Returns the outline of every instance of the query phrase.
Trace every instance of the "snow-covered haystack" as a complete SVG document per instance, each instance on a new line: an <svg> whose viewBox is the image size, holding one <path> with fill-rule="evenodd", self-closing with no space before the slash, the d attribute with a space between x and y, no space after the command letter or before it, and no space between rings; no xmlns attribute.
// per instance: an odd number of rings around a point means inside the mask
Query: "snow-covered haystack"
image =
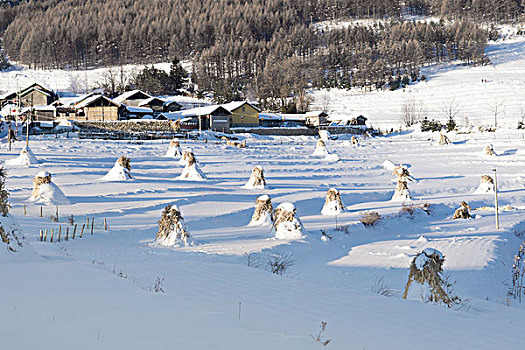
<svg viewBox="0 0 525 350"><path fill-rule="evenodd" d="M34 177L33 184L33 189L32 194L29 200L40 203L43 203L53 205L66 205L71 204L69 200L56 184L52 183L51 174L46 171L41 171Z"/></svg>
<svg viewBox="0 0 525 350"><path fill-rule="evenodd" d="M351 144L357 146L359 143L358 139L356 138L358 137L352 136L351 139Z"/></svg>
<svg viewBox="0 0 525 350"><path fill-rule="evenodd" d="M334 188L330 188L327 193L325 203L321 211L321 215L337 215L342 213L345 209L344 205L341 198L340 192Z"/></svg>
<svg viewBox="0 0 525 350"><path fill-rule="evenodd" d="M440 133L440 138L438 142L439 146L440 144L441 146L450 144L451 142L447 136L443 133Z"/></svg>
<svg viewBox="0 0 525 350"><path fill-rule="evenodd" d="M272 215L273 207L271 199L268 195L262 195L257 198L254 213L251 220L247 226L267 226L272 224Z"/></svg>
<svg viewBox="0 0 525 350"><path fill-rule="evenodd" d="M484 155L491 156L495 156L496 154L494 150L492 145L490 144L489 144L485 147L484 151Z"/></svg>
<svg viewBox="0 0 525 350"><path fill-rule="evenodd" d="M253 168L253 169L250 177L248 181L244 186L244 188L251 189L264 189L266 184L263 167L258 165Z"/></svg>
<svg viewBox="0 0 525 350"><path fill-rule="evenodd" d="M21 151L20 155L16 158L10 159L5 161L5 165L16 166L27 166L37 164L39 163L36 157L29 147L25 146L24 146Z"/></svg>
<svg viewBox="0 0 525 350"><path fill-rule="evenodd" d="M178 157L182 156L182 150L181 150L179 141L176 139L172 139L174 140L171 140L167 151L165 155L167 157Z"/></svg>
<svg viewBox="0 0 525 350"><path fill-rule="evenodd" d="M398 165L400 166L395 166L392 174L397 176L396 181L397 182L395 192L392 198L393 201L399 201L404 202L402 201L412 200L411 195L407 183L408 180L413 181L408 169L405 165Z"/></svg>
<svg viewBox="0 0 525 350"><path fill-rule="evenodd" d="M299 239L303 237L302 232L302 225L298 218L296 218L296 209L294 204L288 202L284 202L277 207L273 213L273 220L276 233L275 236L278 239L285 239L289 240L294 239Z"/></svg>
<svg viewBox="0 0 525 350"><path fill-rule="evenodd" d="M186 161L186 165L178 179L183 180L195 180L197 181L204 180L206 177L198 167L197 162L193 153L186 150L184 154L184 157Z"/></svg>
<svg viewBox="0 0 525 350"><path fill-rule="evenodd" d="M131 174L131 170L130 159L122 155L115 163L115 164L101 180L108 181L119 181L132 180L133 178Z"/></svg>
<svg viewBox="0 0 525 350"><path fill-rule="evenodd" d="M474 193L478 194L493 193L494 193L494 181L492 177L488 175L482 175L481 177L480 184Z"/></svg>
<svg viewBox="0 0 525 350"><path fill-rule="evenodd" d="M453 219L467 219L471 218L469 211L471 209L467 202L463 201L462 201L459 208L456 209L453 216Z"/></svg>
<svg viewBox="0 0 525 350"><path fill-rule="evenodd" d="M187 159L191 153L192 155L193 153L193 152L192 148L186 148L182 153L182 155L179 161L178 162L179 165L184 165L184 167L187 163Z"/></svg>
<svg viewBox="0 0 525 350"><path fill-rule="evenodd" d="M330 132L327 130L319 130L318 134L319 134L320 139L324 141L325 142L327 142L330 137Z"/></svg>
<svg viewBox="0 0 525 350"><path fill-rule="evenodd" d="M187 229L180 211L176 205L167 205L163 211L161 218L159 221L159 228L156 236L155 243L156 245L167 246L174 246L181 242L185 245L190 244L190 235Z"/></svg>
<svg viewBox="0 0 525 350"><path fill-rule="evenodd" d="M389 160L385 160L381 165L385 169L393 172L396 167L396 166L393 162Z"/></svg>
<svg viewBox="0 0 525 350"><path fill-rule="evenodd" d="M327 156L329 153L327 149L326 148L325 142L322 140L318 140L314 152L311 154L314 156Z"/></svg>
<svg viewBox="0 0 525 350"><path fill-rule="evenodd" d="M341 159L340 158L337 154L333 153L334 154L327 154L329 155L325 156L324 161L330 162L333 163L337 162Z"/></svg>
<svg viewBox="0 0 525 350"><path fill-rule="evenodd" d="M413 281L415 281L423 285L427 284L429 288L429 293L428 297L429 301L438 303L443 302L449 307L461 301L458 297L452 296L451 293L447 292L448 285L441 275L443 271L443 265L445 261L445 258L441 252L435 249L427 248L415 256L411 263L409 277L405 287L403 298L406 299L408 294L409 289Z"/></svg>

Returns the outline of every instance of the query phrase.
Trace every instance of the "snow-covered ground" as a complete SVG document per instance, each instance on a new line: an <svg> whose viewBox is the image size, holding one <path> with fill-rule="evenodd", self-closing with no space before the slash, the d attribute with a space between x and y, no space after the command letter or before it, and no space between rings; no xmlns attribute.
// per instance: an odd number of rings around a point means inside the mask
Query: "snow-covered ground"
<svg viewBox="0 0 525 350"><path fill-rule="evenodd" d="M417 83L395 91L380 91L366 92L354 89L348 91L339 89L314 91L312 109L327 109L333 117L344 119L355 117L361 114L367 117L371 125L382 128L399 128L403 105L408 101L412 101L431 119L446 121L447 117L444 111L449 106L454 106L458 113L455 119L458 124L464 124L466 116L472 125L494 125L494 109L498 109L498 125L516 128L518 120L525 116L525 36L506 36L504 40L489 43L486 53L492 64L474 67L461 64L443 64L423 67L420 72L427 77L427 81Z"/></svg>
<svg viewBox="0 0 525 350"><path fill-rule="evenodd" d="M512 259L524 237L519 238L511 231L525 220L525 152L522 132L499 131L491 134L449 135L453 145L437 146L438 135L409 132L396 136L362 139L358 148L340 140L327 140L327 150L340 156L340 162L331 163L312 155L317 140L312 137L269 137L247 136L247 149L228 147L223 142L181 141L181 149L191 147L206 179L202 181L178 181L183 168L175 158L165 157L168 141L127 142L40 137L32 138L30 146L40 163L29 167L9 166L7 186L11 193L12 211L36 255L3 261L1 271L3 308L0 314L0 336L2 348L105 349L183 348L188 349L323 349L316 339L322 320L328 323L321 340L331 339L328 349L410 349L423 346L427 349L522 349L525 307L506 295L511 282ZM407 300L401 298L412 258L424 248L436 248L445 255L444 271L455 281L454 292L465 301L461 308L453 308L422 302L416 294ZM257 197L263 194L271 196L274 207L283 202L293 202L304 228L302 240L277 240L270 226L248 226ZM178 205L195 245L167 248L152 245L162 211L167 204ZM408 184L415 204L430 203L430 216L417 209L413 217L398 214L402 204L390 201L395 188L392 173L380 165L386 160L406 164L415 181ZM55 206L44 206L41 218L39 205L30 201L33 176L44 170L52 174L54 183L63 191L72 204L59 206L59 223L49 218L57 213ZM61 229L63 239L71 215L78 226L95 217L94 235L87 228L82 239L60 243L38 242L39 230ZM493 194L473 194L483 174L492 175L492 169L497 167L500 209L509 204L513 209L500 211L501 230L494 228ZM131 158L133 181L109 182L100 181L121 155ZM338 188L347 210L337 217L320 215L328 188ZM289 255L295 262L282 277L267 271L268 259L274 254ZM267 184L264 190L243 188L255 165L263 166ZM468 220L451 220L455 209L463 199L469 203L475 218ZM375 227L365 228L358 221L362 211L378 211L383 217ZM0 161L17 157L23 144L18 142L10 153L4 143L0 149ZM485 156L482 149L490 142L498 156ZM333 238L323 242L321 230ZM103 218L107 219L109 230L104 231ZM390 298L376 292L387 289ZM249 252L252 266L246 266Z"/></svg>

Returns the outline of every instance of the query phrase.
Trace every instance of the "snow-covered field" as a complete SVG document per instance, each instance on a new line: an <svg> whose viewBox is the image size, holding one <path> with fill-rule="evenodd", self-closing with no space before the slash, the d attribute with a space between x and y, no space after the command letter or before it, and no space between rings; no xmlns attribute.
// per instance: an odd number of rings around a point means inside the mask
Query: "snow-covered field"
<svg viewBox="0 0 525 350"><path fill-rule="evenodd" d="M29 145L40 163L29 167L8 166L11 211L27 238L29 254L2 254L1 289L4 302L0 316L0 337L3 349L51 348L56 349L211 349L323 349L316 339L322 320L328 323L321 340L331 339L327 349L412 349L423 345L427 349L522 349L525 306L507 297L513 259L521 241L511 230L525 219L525 151L522 133L502 131L488 134L451 135L452 145L437 146L437 135L414 132L388 137L362 139L358 148L342 140L327 140L327 149L342 159L333 163L311 155L317 140L311 137L281 137L269 138L246 136L247 149L228 147L223 142L181 141L181 148L191 147L206 179L199 181L177 180L183 168L175 158L163 157L168 148L168 141L126 142L34 137ZM444 270L455 283L454 292L464 300L462 306L453 308L422 302L415 287L408 300L401 298L412 258L424 248L436 248L445 254ZM304 228L302 240L277 240L270 227L248 226L257 196L269 194L275 207L281 202L293 202ZM153 246L162 209L168 204L178 205L195 244L172 248ZM415 181L408 184L415 204L430 203L431 216L417 209L413 217L398 214L402 204L390 201L395 187L391 172L380 165L386 160L407 164ZM40 205L30 201L33 177L41 171L47 171L72 204L59 206L59 223L49 218L56 213L55 205L43 206L44 217L40 217ZM95 218L94 235L86 229L83 238L55 243L37 241L41 229L60 229L63 237L71 215L79 227L89 218ZM501 230L494 229L493 194L473 194L483 174L492 175L492 169L497 167L500 209L509 204L513 210L500 210ZM109 182L101 180L122 154L131 158L131 181ZM336 217L320 215L328 188L338 188L347 211ZM281 276L267 271L267 260L274 254L288 255L296 262ZM244 187L255 165L262 165L267 183L266 189L248 189ZM358 221L362 211L375 210L383 216L378 225L366 229ZM463 199L471 205L473 220L451 220L455 209ZM10 153L4 143L0 149L0 161L17 157L23 145L19 141ZM489 141L499 156L484 156L483 149ZM333 238L323 242L321 230ZM247 266L246 253L251 253L251 266ZM107 219L109 230L104 231L103 218ZM386 290L389 297L376 292Z"/></svg>

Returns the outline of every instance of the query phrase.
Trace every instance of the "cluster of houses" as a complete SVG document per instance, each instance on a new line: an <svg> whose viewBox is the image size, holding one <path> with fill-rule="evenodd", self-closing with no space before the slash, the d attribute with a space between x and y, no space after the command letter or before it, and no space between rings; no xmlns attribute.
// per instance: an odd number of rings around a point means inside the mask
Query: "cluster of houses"
<svg viewBox="0 0 525 350"><path fill-rule="evenodd" d="M208 104L206 101L175 96L166 99L154 96L139 90L128 91L112 99L100 94L94 93L79 95L63 93L58 93L40 84L35 83L25 88L0 96L0 114L5 117L16 117L25 119L29 115L33 121L54 121L60 119L64 119L80 121L112 121L141 119L142 120L167 120L179 123L182 129L214 130L228 132L232 128L277 127L319 127L328 125L332 122L341 125L365 125L366 117L360 116L349 121L329 121L328 114L323 111L309 112L305 114L292 114L264 113L258 108L257 104L246 101L238 101L217 105Z"/></svg>

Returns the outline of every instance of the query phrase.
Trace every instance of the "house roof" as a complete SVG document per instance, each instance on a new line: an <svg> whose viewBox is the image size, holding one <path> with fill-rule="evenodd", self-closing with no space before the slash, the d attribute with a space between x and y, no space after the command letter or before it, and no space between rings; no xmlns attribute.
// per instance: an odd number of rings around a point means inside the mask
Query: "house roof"
<svg viewBox="0 0 525 350"><path fill-rule="evenodd" d="M212 105L214 106L201 107L185 110L174 112L167 112L160 114L168 119L173 120L179 119L185 117L193 117L210 115L218 110L222 110L228 114L232 114L223 107L219 105Z"/></svg>
<svg viewBox="0 0 525 350"><path fill-rule="evenodd" d="M114 101L102 95L93 95L73 105L71 105L77 108L82 108L86 107L100 99L104 99L116 106L120 108L121 104Z"/></svg>
<svg viewBox="0 0 525 350"><path fill-rule="evenodd" d="M163 104L166 102L162 99L157 97L151 97L147 99L142 101L139 103L138 104L139 107L146 105L152 102L153 101L158 100Z"/></svg>
<svg viewBox="0 0 525 350"><path fill-rule="evenodd" d="M313 111L305 113L306 118L307 117L315 117L324 116L328 116L328 114L324 111Z"/></svg>
<svg viewBox="0 0 525 350"><path fill-rule="evenodd" d="M241 107L246 104L253 108L259 112L261 112L261 110L260 109L249 102L247 101L234 101L224 104L221 105L221 106L231 112Z"/></svg>
<svg viewBox="0 0 525 350"><path fill-rule="evenodd" d="M72 106L79 103L84 100L94 95L95 94L91 93L89 94L85 94L72 97L65 97L61 98L53 103L53 104L61 106Z"/></svg>
<svg viewBox="0 0 525 350"><path fill-rule="evenodd" d="M123 105L130 113L137 113L141 114L146 113L153 113L153 111L151 108L145 107L139 107Z"/></svg>
<svg viewBox="0 0 525 350"><path fill-rule="evenodd" d="M148 98L151 98L152 96L140 90L131 90L133 91L128 91L118 96L113 99L114 102L121 103L126 100L130 98L139 93L148 96Z"/></svg>
<svg viewBox="0 0 525 350"><path fill-rule="evenodd" d="M283 120L283 116L279 114L275 113L267 112L262 112L260 113L259 114L259 119L262 120Z"/></svg>

